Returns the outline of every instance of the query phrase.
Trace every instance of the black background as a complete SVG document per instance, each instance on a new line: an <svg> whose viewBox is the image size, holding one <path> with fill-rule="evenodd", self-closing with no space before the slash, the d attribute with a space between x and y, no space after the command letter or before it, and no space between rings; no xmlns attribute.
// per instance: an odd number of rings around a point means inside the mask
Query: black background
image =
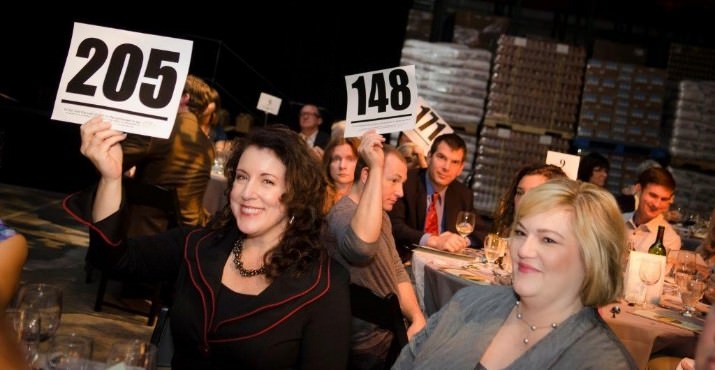
<svg viewBox="0 0 715 370"><path fill-rule="evenodd" d="M185 6L181 3L150 4L118 2L100 2L87 8L66 3L54 8L32 3L15 4L16 12L5 12L1 26L2 53L0 69L0 92L12 99L0 98L0 182L22 185L62 192L77 190L90 184L96 177L90 163L79 154L78 125L49 120L55 96L67 54L74 21L165 36L194 40L190 73L200 76L219 89L225 106L234 114L247 112L255 115L259 123L283 123L297 128L297 113L302 103L311 102L325 109L326 131L332 121L343 118L346 104L345 75L398 66L411 1L371 1L349 3L288 2L268 1L252 3L236 2L221 8L218 3L198 2ZM280 114L266 118L254 108L262 91L283 99Z"/></svg>
<svg viewBox="0 0 715 370"><path fill-rule="evenodd" d="M638 0L482 1L370 0L355 2L280 1L265 0L258 2L154 2L98 1L89 6L65 2L51 6L30 1L4 4L0 31L0 93L11 98L0 97L0 183L10 183L63 192L80 189L96 179L93 168L79 153L78 125L49 120L69 45L73 23L78 22L193 40L194 44L190 72L205 79L220 91L225 106L234 114L245 112L254 115L258 123L283 123L296 128L299 106L309 101L325 109L325 131L332 121L343 118L346 106L345 75L398 66L409 10L434 7L434 13L439 13L438 6L443 4L452 15L456 6L468 7L477 3L484 4L496 15L511 18L510 34L527 34L535 28L545 31L544 36L591 47L595 38L646 46L649 66L666 68L669 43L675 42L712 48L715 43L710 25L715 21L715 0ZM262 91L283 99L280 115L266 117L254 108ZM546 19L536 24L521 7L548 12ZM605 29L596 22L606 20ZM441 25L449 28L449 21Z"/></svg>

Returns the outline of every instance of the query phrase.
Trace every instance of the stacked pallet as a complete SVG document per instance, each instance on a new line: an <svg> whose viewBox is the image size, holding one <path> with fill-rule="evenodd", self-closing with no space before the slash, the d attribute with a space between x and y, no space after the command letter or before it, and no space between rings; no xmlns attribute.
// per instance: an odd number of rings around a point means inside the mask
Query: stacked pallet
<svg viewBox="0 0 715 370"><path fill-rule="evenodd" d="M667 68L669 81L678 82L685 79L706 80L715 80L715 49L704 48L676 43L671 43L668 60Z"/></svg>
<svg viewBox="0 0 715 370"><path fill-rule="evenodd" d="M432 43L411 39L407 39L403 47L401 65L415 65L419 94L451 127L458 127L471 134L476 134L477 128L483 117L483 111L486 97L491 61L491 52L481 49L474 49L461 45L446 43Z"/></svg>
<svg viewBox="0 0 715 370"><path fill-rule="evenodd" d="M671 130L671 137L669 141L669 148L673 161L677 163L692 163L708 169L714 169L713 161L715 161L715 81L706 81L684 80L678 84L677 97L668 111L667 122Z"/></svg>
<svg viewBox="0 0 715 370"><path fill-rule="evenodd" d="M506 128L495 128L483 126L480 133L477 157L475 163L472 184L475 200L475 208L480 214L491 215L495 208L499 199L506 190L516 174L524 166L545 162L547 151L567 152L569 145L568 140L550 135L542 135L516 131Z"/></svg>
<svg viewBox="0 0 715 370"><path fill-rule="evenodd" d="M595 59L588 61L577 134L582 137L611 140L649 146L661 146L661 118L666 86L666 70Z"/></svg>
<svg viewBox="0 0 715 370"><path fill-rule="evenodd" d="M502 35L499 39L494 65L485 120L485 124L495 127L500 124L509 126L517 130L535 133L554 132L568 138L572 137L576 125L579 102L583 81L583 72L585 65L585 48L546 41Z"/></svg>
<svg viewBox="0 0 715 370"><path fill-rule="evenodd" d="M706 219L708 219L715 205L713 201L715 198L715 176L684 169L669 167L668 170L672 173L676 183L677 189L675 202L684 214L697 214Z"/></svg>

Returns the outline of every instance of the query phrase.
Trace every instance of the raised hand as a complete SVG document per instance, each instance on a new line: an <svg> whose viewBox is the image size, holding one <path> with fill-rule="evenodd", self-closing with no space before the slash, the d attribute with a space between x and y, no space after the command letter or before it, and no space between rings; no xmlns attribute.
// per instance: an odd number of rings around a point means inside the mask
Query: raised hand
<svg viewBox="0 0 715 370"><path fill-rule="evenodd" d="M365 131L361 138L361 142L358 148L358 152L365 161L368 168L382 168L384 165L384 154L382 148L385 139L374 130Z"/></svg>
<svg viewBox="0 0 715 370"><path fill-rule="evenodd" d="M81 142L80 152L91 161L100 173L104 179L120 179L122 175L123 154L120 142L126 138L126 134L112 129L110 123L103 120L101 116L96 116L80 126Z"/></svg>

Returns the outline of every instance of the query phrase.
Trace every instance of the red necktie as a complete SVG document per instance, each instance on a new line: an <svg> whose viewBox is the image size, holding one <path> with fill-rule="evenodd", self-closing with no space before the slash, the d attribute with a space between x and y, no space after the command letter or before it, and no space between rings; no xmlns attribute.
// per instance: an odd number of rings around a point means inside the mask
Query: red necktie
<svg viewBox="0 0 715 370"><path fill-rule="evenodd" d="M439 193L433 193L431 197L431 201L429 205L427 210L424 229L425 233L429 233L435 235L439 235L438 220L436 205L439 199Z"/></svg>

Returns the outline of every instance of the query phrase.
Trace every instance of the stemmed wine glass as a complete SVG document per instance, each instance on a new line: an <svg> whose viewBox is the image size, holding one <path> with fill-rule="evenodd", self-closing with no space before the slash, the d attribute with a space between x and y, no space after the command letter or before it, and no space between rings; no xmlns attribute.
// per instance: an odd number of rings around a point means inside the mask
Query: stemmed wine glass
<svg viewBox="0 0 715 370"><path fill-rule="evenodd" d="M682 287L679 287L681 299L685 310L682 315L686 317L693 317L696 309L695 307L697 303L701 300L704 293L707 287L706 283L700 280L695 279L691 279L684 283Z"/></svg>
<svg viewBox="0 0 715 370"><path fill-rule="evenodd" d="M693 275L697 274L696 265L696 257L695 252L691 251L683 250L679 250L677 254L676 263L677 267L676 271L687 273Z"/></svg>
<svg viewBox="0 0 715 370"><path fill-rule="evenodd" d="M456 225L456 229L460 236L465 237L472 233L475 227L476 223L476 213L469 211L460 211L457 215Z"/></svg>
<svg viewBox="0 0 715 370"><path fill-rule="evenodd" d="M62 292L61 288L55 285L40 283L32 283L21 286L17 298L17 308L22 309L32 309L39 313L41 320L41 324L39 336L40 342L44 342L51 338L56 332L59 326L62 312Z"/></svg>
<svg viewBox="0 0 715 370"><path fill-rule="evenodd" d="M73 332L65 334L58 334L53 337L50 343L50 347L47 353L47 364L50 370L86 370L90 369L89 362L92 356L93 348L93 339Z"/></svg>
<svg viewBox="0 0 715 370"><path fill-rule="evenodd" d="M153 344L135 339L120 341L113 343L107 357L106 364L112 368L119 364L124 364L124 368L137 369L156 370L156 366L157 347Z"/></svg>
<svg viewBox="0 0 715 370"><path fill-rule="evenodd" d="M648 287L657 283L660 279L662 272L662 265L660 261L646 260L641 260L639 268L639 275L640 279L643 283L643 307L650 308L651 306L647 301L647 293Z"/></svg>
<svg viewBox="0 0 715 370"><path fill-rule="evenodd" d="M487 266L492 269L496 268L494 262L505 253L507 245L507 239L502 238L497 234L488 234L484 241L484 253L487 260Z"/></svg>
<svg viewBox="0 0 715 370"><path fill-rule="evenodd" d="M12 307L5 310L5 315L12 330L16 342L21 344L23 349L26 363L31 365L33 369L40 360L39 340L40 336L41 320L39 312L32 309L21 309Z"/></svg>

